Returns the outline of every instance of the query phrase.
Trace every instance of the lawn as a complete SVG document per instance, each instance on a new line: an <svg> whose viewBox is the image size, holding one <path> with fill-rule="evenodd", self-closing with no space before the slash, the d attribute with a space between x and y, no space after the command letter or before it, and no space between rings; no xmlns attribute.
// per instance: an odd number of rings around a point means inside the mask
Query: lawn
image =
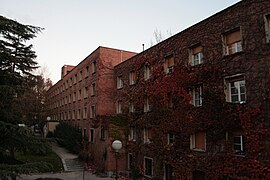
<svg viewBox="0 0 270 180"><path fill-rule="evenodd" d="M43 166L39 166L37 167L38 171L42 173L51 172L59 172L63 171L62 161L61 160L54 152L51 152L45 155L33 155L27 154L25 155L21 153L17 153L16 155L16 159L25 163L39 163L43 162L44 164L48 163L51 164L50 168Z"/></svg>

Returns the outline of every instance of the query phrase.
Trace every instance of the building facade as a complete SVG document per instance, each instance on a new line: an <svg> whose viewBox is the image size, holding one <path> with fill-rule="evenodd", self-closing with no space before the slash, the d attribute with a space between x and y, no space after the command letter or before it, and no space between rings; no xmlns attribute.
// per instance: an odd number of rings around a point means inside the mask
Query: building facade
<svg viewBox="0 0 270 180"><path fill-rule="evenodd" d="M49 90L49 114L53 120L71 121L82 128L83 134L89 136L89 149L99 170L108 171L114 171L115 161L111 147L111 143L115 138L123 141L123 148L119 154L119 171L129 171L130 176L134 178L171 180L180 179L267 179L270 175L269 131L270 123L270 90L270 78L269 74L270 64L270 5L269 0L244 0L196 24L160 43L138 54L112 49L100 47L90 55L76 67L63 68L63 78Z"/></svg>
<svg viewBox="0 0 270 180"><path fill-rule="evenodd" d="M62 79L48 90L47 116L48 115L52 121L68 121L81 129L84 137L87 137L88 141L88 147L92 157L96 164L98 164L98 170L103 171L113 171L115 167L111 162L111 159L114 155L111 149L111 141L102 125L102 120L105 120L108 115L114 114L115 110L112 96L114 85L114 80L113 67L123 61L135 55L135 53L126 51L103 47L99 47L81 62L76 66L65 65L62 69Z"/></svg>
<svg viewBox="0 0 270 180"><path fill-rule="evenodd" d="M115 91L114 100L116 107L116 114L127 117L129 123L127 128L130 134L124 140L126 150L124 155L127 159L126 166L132 177L142 177L146 179L163 179L167 180L182 179L256 179L266 179L270 177L269 129L270 125L269 114L269 79L270 57L270 4L268 0L244 0L204 20L118 65L114 68L116 90Z"/></svg>

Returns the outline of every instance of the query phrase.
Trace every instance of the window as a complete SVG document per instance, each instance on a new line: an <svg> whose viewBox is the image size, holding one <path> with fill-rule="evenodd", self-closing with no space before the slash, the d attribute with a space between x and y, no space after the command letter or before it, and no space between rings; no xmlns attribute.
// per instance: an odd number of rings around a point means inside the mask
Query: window
<svg viewBox="0 0 270 180"><path fill-rule="evenodd" d="M129 127L129 137L128 135L129 141L136 141L136 139L135 128L133 127Z"/></svg>
<svg viewBox="0 0 270 180"><path fill-rule="evenodd" d="M77 101L76 100L76 92L74 92L73 95L73 102Z"/></svg>
<svg viewBox="0 0 270 180"><path fill-rule="evenodd" d="M77 118L78 120L81 119L81 111L82 110L78 109Z"/></svg>
<svg viewBox="0 0 270 180"><path fill-rule="evenodd" d="M84 119L88 118L87 117L87 107L84 107L83 118Z"/></svg>
<svg viewBox="0 0 270 180"><path fill-rule="evenodd" d="M81 100L81 90L79 90L78 93L78 100Z"/></svg>
<svg viewBox="0 0 270 180"><path fill-rule="evenodd" d="M152 177L153 175L153 159L152 158L144 157L144 170L145 176Z"/></svg>
<svg viewBox="0 0 270 180"><path fill-rule="evenodd" d="M117 89L123 88L123 83L122 76L118 76L117 79Z"/></svg>
<svg viewBox="0 0 270 180"><path fill-rule="evenodd" d="M193 66L200 64L204 63L203 62L203 52L202 54L203 47L200 45L193 47L190 49L190 64Z"/></svg>
<svg viewBox="0 0 270 180"><path fill-rule="evenodd" d="M270 14L265 15L265 19L264 17L265 23L265 27L266 39L266 43L270 43Z"/></svg>
<svg viewBox="0 0 270 180"><path fill-rule="evenodd" d="M225 79L227 91L226 92L226 98L227 102L238 103L244 103L246 100L246 90L244 76L234 76L236 77L227 78Z"/></svg>
<svg viewBox="0 0 270 180"><path fill-rule="evenodd" d="M96 111L95 106L91 106L91 116L89 117L93 118L96 118Z"/></svg>
<svg viewBox="0 0 270 180"><path fill-rule="evenodd" d="M144 143L150 143L152 138L151 131L151 129L149 128L144 128L143 132L144 138Z"/></svg>
<svg viewBox="0 0 270 180"><path fill-rule="evenodd" d="M69 96L68 102L71 103L72 95L70 93Z"/></svg>
<svg viewBox="0 0 270 180"><path fill-rule="evenodd" d="M71 77L69 82L70 88L72 85L72 79Z"/></svg>
<svg viewBox="0 0 270 180"><path fill-rule="evenodd" d="M144 112L150 112L152 109L152 107L149 103L149 99L150 98L146 97L144 103Z"/></svg>
<svg viewBox="0 0 270 180"><path fill-rule="evenodd" d="M134 71L131 71L129 74L129 83L130 85L134 85L136 82L136 77L137 79L136 74Z"/></svg>
<svg viewBox="0 0 270 180"><path fill-rule="evenodd" d="M151 75L151 71L149 67L150 66L145 65L144 68L144 79L145 81L149 79Z"/></svg>
<svg viewBox="0 0 270 180"><path fill-rule="evenodd" d="M100 138L101 140L105 140L105 130L103 126L101 126L100 129Z"/></svg>
<svg viewBox="0 0 270 180"><path fill-rule="evenodd" d="M197 86L193 88L191 94L192 92L192 104L196 107L202 106L202 86Z"/></svg>
<svg viewBox="0 0 270 180"><path fill-rule="evenodd" d="M75 116L76 114L75 110L73 110L72 117L73 120L75 120Z"/></svg>
<svg viewBox="0 0 270 180"><path fill-rule="evenodd" d="M164 68L166 73L168 74L173 72L174 68L174 57L172 56L167 56L169 57L165 57L165 61Z"/></svg>
<svg viewBox="0 0 270 180"><path fill-rule="evenodd" d="M170 145L174 144L175 142L175 135L171 133L168 133L167 136L169 146Z"/></svg>
<svg viewBox="0 0 270 180"><path fill-rule="evenodd" d="M88 87L85 87L84 90L84 98L88 98Z"/></svg>
<svg viewBox="0 0 270 180"><path fill-rule="evenodd" d="M128 170L131 170L133 166L133 155L130 153L128 153Z"/></svg>
<svg viewBox="0 0 270 180"><path fill-rule="evenodd" d="M129 103L129 111L130 113L134 113L135 111L134 103L135 102L131 101Z"/></svg>
<svg viewBox="0 0 270 180"><path fill-rule="evenodd" d="M173 167L169 164L165 164L164 171L165 169L165 180L175 180L174 175Z"/></svg>
<svg viewBox="0 0 270 180"><path fill-rule="evenodd" d="M228 55L233 54L239 52L243 51L242 50L241 34L240 29L236 29L238 30L235 30L225 34L224 37L225 44L224 48L225 46L224 52L225 50L225 55Z"/></svg>
<svg viewBox="0 0 270 180"><path fill-rule="evenodd" d="M79 81L82 81L82 69L79 73Z"/></svg>
<svg viewBox="0 0 270 180"><path fill-rule="evenodd" d="M89 67L87 66L86 65L85 72L85 78L89 77L88 76L89 71Z"/></svg>
<svg viewBox="0 0 270 180"><path fill-rule="evenodd" d="M96 84L94 83L92 83L91 88L91 96L95 96L96 86Z"/></svg>
<svg viewBox="0 0 270 180"><path fill-rule="evenodd" d="M77 73L74 77L74 84L78 83L77 82Z"/></svg>
<svg viewBox="0 0 270 180"><path fill-rule="evenodd" d="M122 112L122 102L120 99L118 102L117 100L116 108L116 112L117 114L121 114Z"/></svg>
<svg viewBox="0 0 270 180"><path fill-rule="evenodd" d="M92 64L92 74L96 73L96 61L93 61Z"/></svg>
<svg viewBox="0 0 270 180"><path fill-rule="evenodd" d="M243 135L235 135L233 138L233 148L235 153L239 155L243 155L244 153L244 142Z"/></svg>
<svg viewBox="0 0 270 180"><path fill-rule="evenodd" d="M195 150L205 151L206 149L206 133L204 132L198 132L196 133L192 135L191 134L190 141L190 149Z"/></svg>
<svg viewBox="0 0 270 180"><path fill-rule="evenodd" d="M87 132L85 127L83 130L83 137L86 138L87 136Z"/></svg>
<svg viewBox="0 0 270 180"><path fill-rule="evenodd" d="M71 111L69 111L68 114L68 120L70 120L72 116L71 115Z"/></svg>
<svg viewBox="0 0 270 180"><path fill-rule="evenodd" d="M89 140L92 144L94 141L94 129L92 127L90 130L90 138Z"/></svg>
<svg viewBox="0 0 270 180"><path fill-rule="evenodd" d="M206 180L206 177L205 172L199 171L194 171L192 174L192 180Z"/></svg>

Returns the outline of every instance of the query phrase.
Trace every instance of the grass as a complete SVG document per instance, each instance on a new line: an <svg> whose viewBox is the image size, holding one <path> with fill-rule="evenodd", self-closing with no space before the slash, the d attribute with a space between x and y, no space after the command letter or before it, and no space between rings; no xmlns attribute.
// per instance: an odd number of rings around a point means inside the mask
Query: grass
<svg viewBox="0 0 270 180"><path fill-rule="evenodd" d="M42 162L51 164L53 166L51 167L49 172L59 172L63 171L62 161L61 160L54 152L51 152L45 155L35 155L18 153L16 155L16 159L25 163L38 163ZM38 167L38 171L42 173L44 173L48 172L48 168L42 168L42 166L40 167Z"/></svg>

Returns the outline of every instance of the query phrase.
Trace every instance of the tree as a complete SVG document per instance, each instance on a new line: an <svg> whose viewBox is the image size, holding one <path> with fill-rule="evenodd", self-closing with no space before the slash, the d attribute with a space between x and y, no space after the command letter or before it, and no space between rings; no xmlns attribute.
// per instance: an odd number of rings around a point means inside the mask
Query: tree
<svg viewBox="0 0 270 180"><path fill-rule="evenodd" d="M154 46L154 45L159 43L169 37L172 36L171 30L167 30L166 33L166 35L163 34L160 30L156 29L155 30L153 33L154 38L155 42L154 43L152 39L150 42L150 46Z"/></svg>
<svg viewBox="0 0 270 180"><path fill-rule="evenodd" d="M42 125L42 124L46 118L45 109L45 96L48 89L52 86L52 82L49 78L45 79L42 74L35 76L30 86L31 88L19 97L15 99L11 107L15 110L16 116L22 117L21 122L30 126L31 125L35 125L37 124Z"/></svg>
<svg viewBox="0 0 270 180"><path fill-rule="evenodd" d="M49 152L49 146L41 139L35 137L32 131L26 127L19 127L17 124L23 121L23 117L29 119L30 116L40 114L44 108L36 105L44 103L44 94L51 83L51 80L46 80L41 76L33 76L32 71L37 68L37 62L33 60L37 57L32 49L33 45L26 45L26 41L36 37L36 34L41 31L41 28L28 25L24 25L4 17L0 16L0 94L1 99L0 100L0 179L10 176L13 180L16 175L16 173L27 172L31 169L35 169L34 165L22 164L15 159L15 152L32 153L43 154Z"/></svg>
<svg viewBox="0 0 270 180"><path fill-rule="evenodd" d="M2 121L11 122L18 122L20 121L13 112L11 107L12 101L25 91L28 87L29 82L33 79L34 75L30 73L32 70L37 68L37 62L33 60L36 58L36 54L32 49L33 45L26 45L26 41L27 41L37 36L35 35L42 30L41 28L28 25L24 25L13 20L8 19L2 16L0 16L0 75L0 117Z"/></svg>

